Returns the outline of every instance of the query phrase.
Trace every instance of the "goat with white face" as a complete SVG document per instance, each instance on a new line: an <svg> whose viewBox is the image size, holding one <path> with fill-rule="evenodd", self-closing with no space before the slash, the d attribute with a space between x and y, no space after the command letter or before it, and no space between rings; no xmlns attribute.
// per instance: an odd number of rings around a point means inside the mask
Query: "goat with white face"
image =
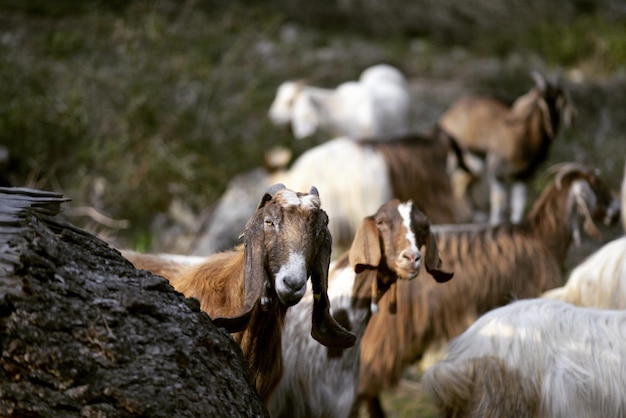
<svg viewBox="0 0 626 418"><path fill-rule="evenodd" d="M298 303L305 293L307 278L311 277L314 299L311 334L320 343L335 347L351 347L355 341L355 336L340 326L330 314L327 286L332 241L327 227L328 217L320 207L321 203L317 189L313 187L309 194L293 192L278 184L263 195L257 209L248 222L243 233L244 244L232 250L210 256L201 263L183 263L161 255L147 255L128 252L122 254L137 267L149 270L168 279L174 288L187 296L198 299L202 310L206 312L217 326L223 327L233 334L248 361L256 387L262 399L266 402L282 375L281 332L286 309Z"/></svg>
<svg viewBox="0 0 626 418"><path fill-rule="evenodd" d="M490 194L490 222L493 224L501 222L509 204L508 187L511 182L510 220L515 223L522 221L526 202L527 184L541 163L545 161L552 143L557 134L562 120L567 127L570 123L574 110L568 94L558 81L550 82L537 72L531 72L535 85L529 92L517 98L514 103L510 106L495 98L488 96L470 96L459 99L442 115L439 121L439 126L454 139L453 144L455 152L451 153L450 169L456 177L468 175L475 180L485 176L489 182ZM467 195L467 190L456 190L455 195ZM463 188L467 187L468 182L453 182Z"/></svg>
<svg viewBox="0 0 626 418"><path fill-rule="evenodd" d="M358 386L360 342L372 313L378 312L378 299L389 290L394 301L396 281L414 280L423 268L438 282L448 281L453 275L440 269L440 260L436 239L430 230L430 223L424 214L411 202L402 203L395 199L380 207L376 214L363 218L349 251L344 253L331 265L328 291L333 316L347 329L355 333L357 340L355 346L341 351L320 346L307 334L307 324L313 302L312 294L308 294L302 302L287 312L283 334L283 356L285 364L285 374L271 398L268 407L271 417L348 417ZM389 309L396 309L392 302Z"/></svg>

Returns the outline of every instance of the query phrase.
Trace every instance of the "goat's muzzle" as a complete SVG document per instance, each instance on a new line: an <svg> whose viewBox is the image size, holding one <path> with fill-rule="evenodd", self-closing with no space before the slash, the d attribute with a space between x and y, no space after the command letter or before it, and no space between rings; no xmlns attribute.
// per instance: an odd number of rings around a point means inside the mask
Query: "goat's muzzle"
<svg viewBox="0 0 626 418"><path fill-rule="evenodd" d="M401 252L397 258L396 263L398 271L397 272L399 278L402 279L411 280L418 276L420 272L422 263L422 259L420 251L415 251L411 249L408 249Z"/></svg>
<svg viewBox="0 0 626 418"><path fill-rule="evenodd" d="M286 307L292 306L298 303L302 298L306 291L306 285L308 276L309 276L304 258L300 255L290 256L288 262L279 270L275 277L275 287L276 293L282 305Z"/></svg>

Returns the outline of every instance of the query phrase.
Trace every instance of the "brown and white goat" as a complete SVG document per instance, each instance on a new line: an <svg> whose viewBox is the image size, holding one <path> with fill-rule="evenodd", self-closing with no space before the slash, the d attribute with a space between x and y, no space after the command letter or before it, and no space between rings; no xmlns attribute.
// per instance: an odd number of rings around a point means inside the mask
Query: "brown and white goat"
<svg viewBox="0 0 626 418"><path fill-rule="evenodd" d="M296 193L279 184L263 196L256 211L247 223L243 233L244 244L232 250L210 256L200 264L187 264L169 260L161 256L150 256L129 252L122 252L136 267L150 270L167 278L175 289L200 301L200 307L212 318L215 325L226 328L240 345L250 367L254 382L263 402L267 401L282 375L281 332L287 308L298 303L305 293L307 279L310 275L314 294L311 336L324 345L344 348L354 346L355 336L340 326L330 314L330 305L327 294L327 282L331 251L331 237L327 227L328 217L320 207L320 199L316 188L311 188L310 194Z"/></svg>
<svg viewBox="0 0 626 418"><path fill-rule="evenodd" d="M509 204L508 187L511 193L510 220L517 223L522 220L526 202L527 184L538 168L546 159L553 141L557 135L562 118L565 125L569 125L574 110L568 94L558 82L550 82L537 72L531 72L535 84L529 92L521 96L510 106L493 97L487 96L469 96L458 99L439 119L439 126L452 137L455 152L451 154L451 175L457 177L470 176L473 180L462 182L455 179L454 184L460 186L461 190L455 190L456 196L467 196L466 186L479 178L486 176L490 191L490 222L494 224L502 221Z"/></svg>
<svg viewBox="0 0 626 418"><path fill-rule="evenodd" d="M411 280L417 277L423 264L428 272L437 282L445 282L452 278L452 274L438 269L441 263L436 239L431 232L428 218L411 202L402 203L395 199L381 206L375 214L362 219L349 251L342 254L330 267L328 294L332 304L331 311L334 317L348 329L355 333L357 340L355 346L344 350L328 350L313 340L308 334L306 325L314 298L309 294L297 305L287 312L283 334L283 357L285 365L285 374L269 402L268 409L272 417L307 418L320 417L339 418L348 416L358 387L360 348L359 344L372 314L378 311L378 299L390 289L393 300L397 281Z"/></svg>
<svg viewBox="0 0 626 418"><path fill-rule="evenodd" d="M525 220L520 224L480 225L443 225L430 227L436 237L443 262L442 269L455 272L455 279L443 285L435 285L428 280L418 280L397 283L397 315L391 315L384 310L372 317L361 343L361 364L359 398L367 401L371 416L385 416L377 396L380 392L397 384L407 366L419 360L428 349L444 343L462 332L483 313L516 299L538 297L543 291L562 285L561 269L571 243L578 237L578 222L583 219L585 231L593 237L599 234L593 220L604 219L606 224L616 221L619 212L617 202L610 190L594 171L576 164L565 164L556 168L555 178L544 190ZM359 405L357 401L352 413L358 413Z"/></svg>
<svg viewBox="0 0 626 418"><path fill-rule="evenodd" d="M375 140L356 141L347 137L334 139L306 151L288 169L265 175L257 170L234 179L216 207L207 231L199 241L193 254L211 253L232 246L237 233L245 222L243 208L252 208L256 202L250 200L248 190L276 183L285 183L290 189L298 190L308 187L311 178L315 178L317 186L325 197L325 209L330 219L329 225L334 245L344 248L349 247L361 220L373 213L386 202L394 198L404 201L411 200L426 214L433 223L453 223L470 220L466 209L462 209L453 196L450 182L446 169L449 139L443 132L436 130L430 135L411 134L383 141Z"/></svg>

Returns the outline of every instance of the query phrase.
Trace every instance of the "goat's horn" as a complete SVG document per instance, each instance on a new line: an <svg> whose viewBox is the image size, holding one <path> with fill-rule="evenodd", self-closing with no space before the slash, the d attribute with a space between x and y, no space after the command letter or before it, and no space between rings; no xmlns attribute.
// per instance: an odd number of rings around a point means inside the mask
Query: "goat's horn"
<svg viewBox="0 0 626 418"><path fill-rule="evenodd" d="M552 166L546 170L546 174L549 175L554 174L556 187L559 189L562 187L562 179L567 175L573 172L579 172L588 173L589 169L585 166L579 163L565 162L567 163L562 163L556 164Z"/></svg>
<svg viewBox="0 0 626 418"><path fill-rule="evenodd" d="M276 193L277 192L280 190L286 189L286 186L280 182L269 187L266 191L266 193L273 197Z"/></svg>
<svg viewBox="0 0 626 418"><path fill-rule="evenodd" d="M543 92L546 90L547 84L545 79L541 73L538 71L534 70L529 73L535 82L536 86Z"/></svg>

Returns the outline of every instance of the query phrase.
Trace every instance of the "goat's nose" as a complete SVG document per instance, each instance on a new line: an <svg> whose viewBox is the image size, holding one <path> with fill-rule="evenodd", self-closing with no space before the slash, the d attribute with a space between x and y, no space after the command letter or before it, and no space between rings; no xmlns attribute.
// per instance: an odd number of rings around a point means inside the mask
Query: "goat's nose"
<svg viewBox="0 0 626 418"><path fill-rule="evenodd" d="M413 250L403 250L400 255L401 260L405 260L408 262L413 265L419 261L421 257L420 253Z"/></svg>
<svg viewBox="0 0 626 418"><path fill-rule="evenodd" d="M294 290L299 290L303 285L302 281L300 276L296 275L288 275L284 277L283 282L287 288Z"/></svg>

